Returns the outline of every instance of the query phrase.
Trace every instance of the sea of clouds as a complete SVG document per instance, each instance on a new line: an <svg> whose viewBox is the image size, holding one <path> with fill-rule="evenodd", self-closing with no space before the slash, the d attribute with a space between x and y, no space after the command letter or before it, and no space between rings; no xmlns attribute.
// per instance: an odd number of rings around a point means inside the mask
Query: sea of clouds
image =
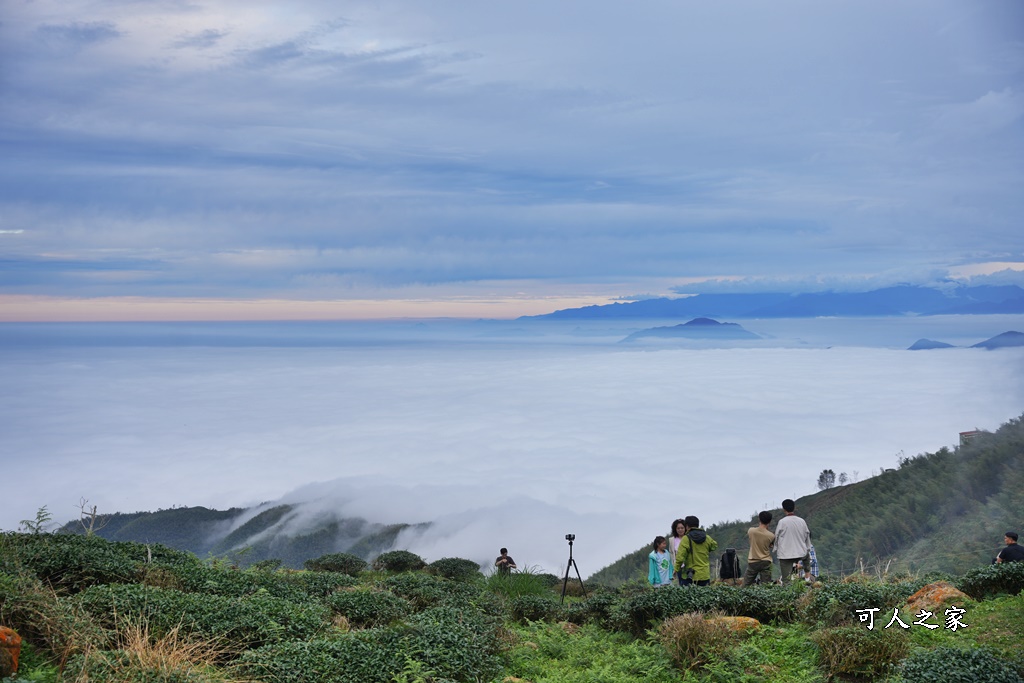
<svg viewBox="0 0 1024 683"><path fill-rule="evenodd" d="M505 545L518 563L562 575L568 554L565 533L576 533L575 557L584 577L664 533L672 519L694 513L707 524L741 518L814 491L818 473L828 467L857 481L898 463L896 458L955 445L959 431L994 428L1024 412L1024 349L905 351L920 336L973 343L1008 329L1024 329L1024 316L923 320L744 322L746 328L773 337L771 342L716 349L692 343L637 347L614 343L626 330L563 328L556 334L530 332L517 322L495 327L434 323L393 327L387 337L366 327L293 327L270 340L249 328L151 326L144 335L112 335L110 327L80 327L69 337L55 327L0 326L0 445L5 473L0 529L14 529L44 504L59 523L76 518L82 497L105 513L200 505L220 509L276 501L295 502L311 520L324 511L384 523L433 522L428 530L408 531L399 544L431 560L457 555L489 564Z"/></svg>

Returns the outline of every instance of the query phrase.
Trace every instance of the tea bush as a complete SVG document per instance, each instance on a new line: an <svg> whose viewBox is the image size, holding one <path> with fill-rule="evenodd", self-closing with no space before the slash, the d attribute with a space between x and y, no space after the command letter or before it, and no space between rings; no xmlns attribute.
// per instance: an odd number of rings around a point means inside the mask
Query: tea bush
<svg viewBox="0 0 1024 683"><path fill-rule="evenodd" d="M497 624L482 617L477 611L452 608L434 608L411 617L408 624L346 633L328 640L287 641L244 653L241 659L244 672L267 683L391 683L399 678L412 661L418 669L432 671L431 679L470 682L493 679L501 670Z"/></svg>
<svg viewBox="0 0 1024 683"><path fill-rule="evenodd" d="M432 573L445 578L460 581L471 581L481 577L480 566L474 561L461 558L443 558L428 565L428 570Z"/></svg>
<svg viewBox="0 0 1024 683"><path fill-rule="evenodd" d="M772 585L754 585L752 586L734 588L718 587L721 592L719 609L730 615L751 617L763 623L788 623L794 621L797 615L796 603L803 587L796 585L789 587L783 587Z"/></svg>
<svg viewBox="0 0 1024 683"><path fill-rule="evenodd" d="M90 586L111 583L129 583L135 581L141 568L147 565L175 568L201 566L200 561L192 554L156 544L150 545L126 542L111 542L96 536L91 537L69 534L27 534L6 532L1 534L4 550L5 562L31 572L45 583L61 591L73 593Z"/></svg>
<svg viewBox="0 0 1024 683"><path fill-rule="evenodd" d="M373 560L373 569L400 572L415 571L424 568L426 565L425 561L419 556L407 550L396 550L383 553Z"/></svg>
<svg viewBox="0 0 1024 683"><path fill-rule="evenodd" d="M872 679L881 678L892 672L909 651L909 638L903 629L889 630L878 628L869 630L862 626L841 626L816 632L810 636L818 648L818 662L825 670L830 678L840 675L868 677Z"/></svg>
<svg viewBox="0 0 1024 683"><path fill-rule="evenodd" d="M512 599L509 604L509 613L513 619L520 622L550 620L560 612L560 603L551 597L532 595L523 595Z"/></svg>
<svg viewBox="0 0 1024 683"><path fill-rule="evenodd" d="M366 561L359 557L348 553L334 553L324 555L314 559L307 560L303 565L307 570L321 572L333 572L355 576L367 569L368 565Z"/></svg>
<svg viewBox="0 0 1024 683"><path fill-rule="evenodd" d="M995 564L973 569L965 573L956 584L959 589L973 598L980 599L1002 593L1017 595L1024 589L1024 562L1012 562L1008 563Z"/></svg>
<svg viewBox="0 0 1024 683"><path fill-rule="evenodd" d="M135 585L109 585L90 588L77 595L77 603L107 629L116 629L120 618L142 619L158 635L164 634L179 626L186 632L209 637L223 637L244 649L291 638L310 638L326 628L330 613L326 607L310 603L296 603L262 593L243 598L199 594Z"/></svg>
<svg viewBox="0 0 1024 683"><path fill-rule="evenodd" d="M466 584L423 573L402 573L386 577L378 582L379 586L408 600L416 611L448 602L467 603L479 594L479 589Z"/></svg>
<svg viewBox="0 0 1024 683"><path fill-rule="evenodd" d="M272 683L391 683L397 670L396 661L402 652L386 647L387 643L378 643L374 630L349 633L329 640L287 641L244 652L239 661L241 672L256 680Z"/></svg>
<svg viewBox="0 0 1024 683"><path fill-rule="evenodd" d="M858 622L857 610L873 608L880 608L880 614L899 606L924 584L917 582L882 583L878 582L850 581L844 582L827 583L808 592L800 602L802 619L807 622L829 625L839 625Z"/></svg>
<svg viewBox="0 0 1024 683"><path fill-rule="evenodd" d="M994 653L984 648L966 649L951 647L941 647L931 650L918 650L905 659L900 668L902 678L905 683L972 683L982 681L989 683L1020 683L1024 681L1015 669Z"/></svg>
<svg viewBox="0 0 1024 683"><path fill-rule="evenodd" d="M501 671L500 619L491 618L471 607L442 606L429 609L413 616L409 620L416 659L423 662L437 677L460 681L490 680Z"/></svg>
<svg viewBox="0 0 1024 683"><path fill-rule="evenodd" d="M384 626L403 617L412 610L408 601L389 592L364 589L353 589L334 593L328 599L328 603L332 610L346 617L350 623L359 626Z"/></svg>
<svg viewBox="0 0 1024 683"><path fill-rule="evenodd" d="M295 585L306 594L315 599L322 599L339 590L357 585L359 580L347 574L331 572L314 572L310 573L297 573L284 575L278 578L286 583Z"/></svg>
<svg viewBox="0 0 1024 683"><path fill-rule="evenodd" d="M599 589L585 600L578 602L571 602L564 606L562 612L566 620L575 624L582 625L587 623L606 624L610 617L612 609L619 597L616 592L606 589Z"/></svg>
<svg viewBox="0 0 1024 683"><path fill-rule="evenodd" d="M693 612L720 612L734 616L748 616L764 621L775 619L785 620L791 616L795 590L752 587L745 589L729 586L697 587L672 587L651 589L635 592L614 605L610 611L609 622L610 627L629 632L637 636L641 635L656 622L672 616Z"/></svg>

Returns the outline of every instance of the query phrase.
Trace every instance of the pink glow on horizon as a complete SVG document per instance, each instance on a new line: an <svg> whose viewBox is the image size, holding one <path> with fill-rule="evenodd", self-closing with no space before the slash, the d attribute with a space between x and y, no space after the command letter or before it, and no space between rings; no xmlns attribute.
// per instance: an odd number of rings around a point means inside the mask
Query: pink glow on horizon
<svg viewBox="0 0 1024 683"><path fill-rule="evenodd" d="M140 297L83 298L79 299L22 295L0 295L0 322L240 321L277 320L377 320L401 318L477 318L506 319L548 313L559 309L611 302L607 296L516 297L429 299L367 299L324 301L297 301L274 299L243 300L215 299L163 299Z"/></svg>

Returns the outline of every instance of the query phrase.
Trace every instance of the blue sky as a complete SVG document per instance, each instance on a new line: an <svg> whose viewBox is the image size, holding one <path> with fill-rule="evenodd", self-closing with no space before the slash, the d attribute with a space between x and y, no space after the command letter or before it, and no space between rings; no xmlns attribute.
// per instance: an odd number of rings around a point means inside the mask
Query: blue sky
<svg viewBox="0 0 1024 683"><path fill-rule="evenodd" d="M634 296L729 290L865 289L900 282L927 284L946 279L1024 284L1024 6L1019 1L799 2L523 2L506 3L146 1L9 0L0 13L0 320L438 315L516 315Z"/></svg>

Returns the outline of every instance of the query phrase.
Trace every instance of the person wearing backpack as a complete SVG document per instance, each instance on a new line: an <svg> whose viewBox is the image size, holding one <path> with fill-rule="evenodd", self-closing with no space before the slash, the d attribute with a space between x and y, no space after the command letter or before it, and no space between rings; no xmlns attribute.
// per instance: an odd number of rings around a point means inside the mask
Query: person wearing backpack
<svg viewBox="0 0 1024 683"><path fill-rule="evenodd" d="M686 579L680 574L680 585L689 586L689 585L706 586L710 584L710 552L717 549L717 542L702 529L698 517L690 515L684 519L686 533L679 545L674 569L679 574L683 565L686 567Z"/></svg>
<svg viewBox="0 0 1024 683"><path fill-rule="evenodd" d="M719 560L719 577L721 581L729 585L735 586L743 577L740 568L739 560L735 548L726 548Z"/></svg>

